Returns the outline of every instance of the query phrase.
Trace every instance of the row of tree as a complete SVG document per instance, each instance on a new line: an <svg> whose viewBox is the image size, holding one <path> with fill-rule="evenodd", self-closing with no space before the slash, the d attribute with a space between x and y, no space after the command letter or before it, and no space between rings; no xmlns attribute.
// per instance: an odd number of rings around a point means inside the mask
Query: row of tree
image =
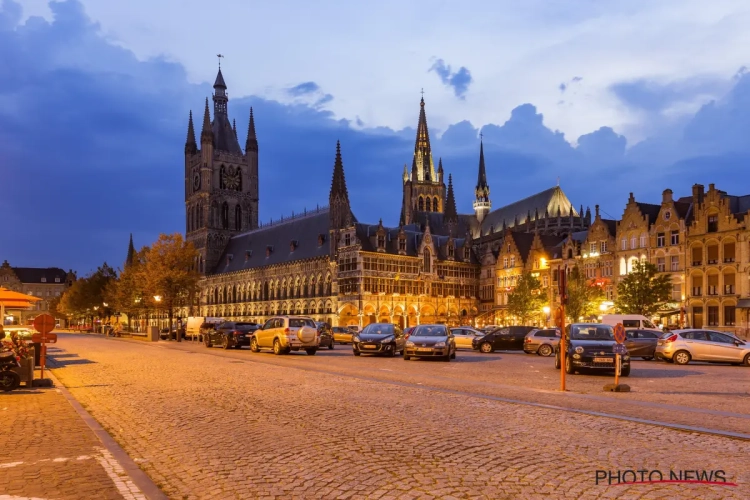
<svg viewBox="0 0 750 500"><path fill-rule="evenodd" d="M106 318L118 313L126 313L129 323L133 317L144 316L154 311L162 310L168 313L170 328L173 323L175 309L193 304L196 296L199 275L195 267L196 251L191 242L184 241L180 233L168 235L161 234L156 242L127 257L128 261L119 273L105 263L89 275L76 281L51 307L53 313L60 317L74 320L83 319L87 322L97 317Z"/></svg>
<svg viewBox="0 0 750 500"><path fill-rule="evenodd" d="M614 307L622 314L640 314L649 318L662 309L670 299L672 288L671 279L668 274L659 273L656 266L648 262L639 262L634 265L632 272L625 276L617 285L617 296ZM604 288L586 277L577 265L571 269L567 279L567 304L565 308L566 316L575 322L581 317L587 318L598 314L598 309L605 297ZM514 289L508 296L508 310L510 314L516 316L521 324L527 324L532 319L540 314L543 306L547 305L548 299L538 278L528 272L521 275Z"/></svg>

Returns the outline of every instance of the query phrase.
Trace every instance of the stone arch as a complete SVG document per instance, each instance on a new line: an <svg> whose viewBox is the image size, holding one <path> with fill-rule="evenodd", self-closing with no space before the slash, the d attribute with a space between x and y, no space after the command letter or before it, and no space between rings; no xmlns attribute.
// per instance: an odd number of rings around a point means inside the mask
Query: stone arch
<svg viewBox="0 0 750 500"><path fill-rule="evenodd" d="M436 195L433 199L433 209L435 212L439 212L440 210L439 199Z"/></svg>
<svg viewBox="0 0 750 500"><path fill-rule="evenodd" d="M431 212L432 210L432 201L431 197L427 196L425 199L425 211L427 212Z"/></svg>
<svg viewBox="0 0 750 500"><path fill-rule="evenodd" d="M308 297L307 282L307 277L303 275L300 281L300 295L303 299L304 298Z"/></svg>
<svg viewBox="0 0 750 500"><path fill-rule="evenodd" d="M434 306L430 304L425 304L421 306L420 317L420 324L429 324L437 322L436 310Z"/></svg>
<svg viewBox="0 0 750 500"><path fill-rule="evenodd" d="M235 223L235 231L240 231L242 228L242 209L239 203L235 207L234 221Z"/></svg>
<svg viewBox="0 0 750 500"><path fill-rule="evenodd" d="M425 205L424 199L423 196L420 195L418 199L418 211L424 211Z"/></svg>
<svg viewBox="0 0 750 500"><path fill-rule="evenodd" d="M355 325L359 325L359 321L358 310L352 303L347 303L339 308L338 315L338 324L344 326Z"/></svg>
<svg viewBox="0 0 750 500"><path fill-rule="evenodd" d="M221 208L221 229L229 229L229 205L227 201L223 201Z"/></svg>

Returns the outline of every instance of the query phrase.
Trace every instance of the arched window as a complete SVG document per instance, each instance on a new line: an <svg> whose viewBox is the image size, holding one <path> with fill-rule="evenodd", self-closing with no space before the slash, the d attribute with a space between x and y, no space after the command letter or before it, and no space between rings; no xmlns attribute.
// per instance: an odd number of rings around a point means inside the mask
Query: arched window
<svg viewBox="0 0 750 500"><path fill-rule="evenodd" d="M193 211L192 207L188 207L187 227L187 231L190 232L193 230Z"/></svg>
<svg viewBox="0 0 750 500"><path fill-rule="evenodd" d="M424 211L424 198L420 196L418 200L418 210L420 211Z"/></svg>
<svg viewBox="0 0 750 500"><path fill-rule="evenodd" d="M433 202L433 210L436 212L440 212L439 203L438 197L434 197Z"/></svg>
<svg viewBox="0 0 750 500"><path fill-rule="evenodd" d="M266 280L263 285L263 295L262 299L265 300L269 299L268 298L268 283Z"/></svg>
<svg viewBox="0 0 750 500"><path fill-rule="evenodd" d="M426 273L430 273L431 271L431 256L430 251L426 248L425 247L424 254L424 272Z"/></svg>
<svg viewBox="0 0 750 500"><path fill-rule="evenodd" d="M426 199L426 211L428 212L432 211L432 209L431 205L432 205L431 199L432 198L428 197Z"/></svg>
<svg viewBox="0 0 750 500"><path fill-rule="evenodd" d="M222 229L229 229L229 206L227 202L222 203L221 218L221 225Z"/></svg>
<svg viewBox="0 0 750 500"><path fill-rule="evenodd" d="M224 165L220 165L219 176L219 187L220 189L224 189L224 177L225 169Z"/></svg>
<svg viewBox="0 0 750 500"><path fill-rule="evenodd" d="M247 224L247 228L249 229L253 227L253 219L252 208L248 208Z"/></svg>
<svg viewBox="0 0 750 500"><path fill-rule="evenodd" d="M235 206L235 230L240 232L242 223L241 224L242 216L242 210L239 204Z"/></svg>

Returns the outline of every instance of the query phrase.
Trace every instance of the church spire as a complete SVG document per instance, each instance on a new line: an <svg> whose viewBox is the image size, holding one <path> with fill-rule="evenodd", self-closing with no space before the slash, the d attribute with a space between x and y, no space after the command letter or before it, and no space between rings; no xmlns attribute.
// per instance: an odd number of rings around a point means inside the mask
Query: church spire
<svg viewBox="0 0 750 500"><path fill-rule="evenodd" d="M342 229L350 224L352 219L347 187L345 179L344 170L339 141L337 140L336 153L331 188L329 196L329 210L330 224L332 229Z"/></svg>
<svg viewBox="0 0 750 500"><path fill-rule="evenodd" d="M215 82L213 86L214 90L213 100L214 104L214 114L217 115L227 116L227 109L228 97L226 93L227 86L226 85L220 68L219 68Z"/></svg>
<svg viewBox="0 0 750 500"><path fill-rule="evenodd" d="M258 145L254 120L253 109L251 106L250 111L249 119L248 132L246 142L246 152L251 151L258 152Z"/></svg>
<svg viewBox="0 0 750 500"><path fill-rule="evenodd" d="M444 220L449 223L458 223L458 217L455 200L454 192L452 182L452 175L449 174L448 188L446 206L444 214Z"/></svg>
<svg viewBox="0 0 750 500"><path fill-rule="evenodd" d="M420 111L416 135L414 157L418 168L419 178L414 180L433 182L436 180L434 165L432 159L431 150L428 127L426 122L425 103L423 96L424 92L422 90L422 97L420 103Z"/></svg>
<svg viewBox="0 0 750 500"><path fill-rule="evenodd" d="M201 136L201 144L209 142L213 144L214 138L211 126L211 121L209 108L208 104L208 100L206 97L205 105Z"/></svg>
<svg viewBox="0 0 750 500"><path fill-rule="evenodd" d="M480 132L480 154L477 184L475 190L475 199L473 206L477 218L480 223L489 212L491 208L491 203L489 198L490 190L487 182L482 135Z"/></svg>
<svg viewBox="0 0 750 500"><path fill-rule="evenodd" d="M130 238L125 265L125 267L127 267L133 264L135 260L135 250L133 242L133 237L131 232L130 237Z"/></svg>
<svg viewBox="0 0 750 500"><path fill-rule="evenodd" d="M192 114L191 110L189 114L189 119L187 135L185 147L185 154L195 154L197 151L197 144L196 144L194 128Z"/></svg>

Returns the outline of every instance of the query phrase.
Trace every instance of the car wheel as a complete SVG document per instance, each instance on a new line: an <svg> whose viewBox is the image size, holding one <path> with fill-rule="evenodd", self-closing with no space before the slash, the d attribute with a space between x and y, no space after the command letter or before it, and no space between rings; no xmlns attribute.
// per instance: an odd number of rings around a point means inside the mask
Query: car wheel
<svg viewBox="0 0 750 500"><path fill-rule="evenodd" d="M749 354L745 356L744 361L744 365L746 366L750 366L750 354Z"/></svg>
<svg viewBox="0 0 750 500"><path fill-rule="evenodd" d="M333 350L334 348L334 343L332 340L331 343L329 345L329 350Z"/></svg>
<svg viewBox="0 0 750 500"><path fill-rule="evenodd" d="M353 349L353 352L354 356L360 356L361 354L360 352L355 349Z"/></svg>
<svg viewBox="0 0 750 500"><path fill-rule="evenodd" d="M684 351L679 351L674 354L672 359L676 364L681 365L686 365L690 362L691 358L689 352L682 350Z"/></svg>
<svg viewBox="0 0 750 500"><path fill-rule="evenodd" d="M480 351L483 353L492 353L494 350L492 346L489 342L485 342L480 345Z"/></svg>
<svg viewBox="0 0 750 500"><path fill-rule="evenodd" d="M258 353L260 350L257 344L257 340L254 338L251 339L250 348L251 352Z"/></svg>
<svg viewBox="0 0 750 500"><path fill-rule="evenodd" d="M555 357L555 368L557 369L561 369L560 356L556 354Z"/></svg>
<svg viewBox="0 0 750 500"><path fill-rule="evenodd" d="M278 339L275 339L273 345L273 351L275 355L280 355L284 354L284 352Z"/></svg>
<svg viewBox="0 0 750 500"><path fill-rule="evenodd" d="M552 354L552 350L551 346L547 344L542 344L539 348L537 352L540 356L548 357Z"/></svg>
<svg viewBox="0 0 750 500"><path fill-rule="evenodd" d="M451 357L450 353L447 353L442 359L442 361L446 362L450 362L451 361Z"/></svg>
<svg viewBox="0 0 750 500"><path fill-rule="evenodd" d="M451 355L451 359L456 359L456 350L454 350Z"/></svg>
<svg viewBox="0 0 750 500"><path fill-rule="evenodd" d="M565 361L565 372L568 374L572 374L575 372L574 371L570 357L566 356Z"/></svg>
<svg viewBox="0 0 750 500"><path fill-rule="evenodd" d="M3 370L5 371L0 372L0 391L7 392L17 389L21 385L21 380L20 375L15 372L7 370Z"/></svg>
<svg viewBox="0 0 750 500"><path fill-rule="evenodd" d="M305 350L308 355L315 355L317 351L317 348L306 348Z"/></svg>
<svg viewBox="0 0 750 500"><path fill-rule="evenodd" d="M405 356L404 354L403 359L406 361L410 360L410 356L406 355Z"/></svg>
<svg viewBox="0 0 750 500"><path fill-rule="evenodd" d="M207 348L211 348L212 347L212 343L210 338L207 334L204 338L205 340L205 342L204 342Z"/></svg>
<svg viewBox="0 0 750 500"><path fill-rule="evenodd" d="M224 337L222 340L222 345L223 349L229 349L230 347L229 340L228 336L224 336Z"/></svg>
<svg viewBox="0 0 750 500"><path fill-rule="evenodd" d="M652 356L645 356L641 358L646 361L650 361L654 359Z"/></svg>

